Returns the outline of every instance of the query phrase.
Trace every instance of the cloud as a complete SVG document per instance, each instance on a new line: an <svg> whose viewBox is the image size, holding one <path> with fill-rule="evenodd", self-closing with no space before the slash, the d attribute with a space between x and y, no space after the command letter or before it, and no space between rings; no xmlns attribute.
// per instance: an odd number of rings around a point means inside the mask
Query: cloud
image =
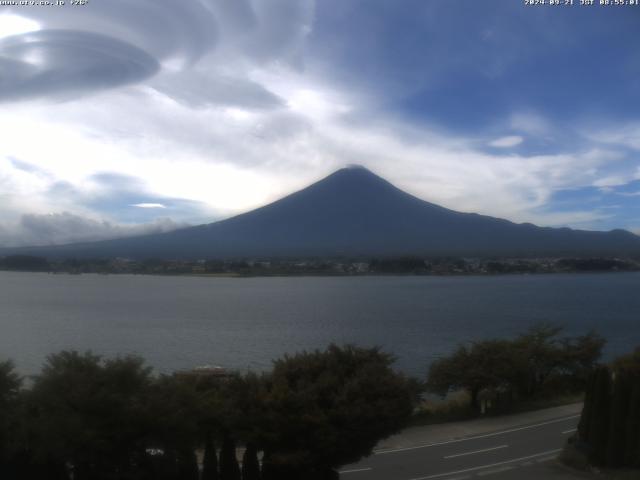
<svg viewBox="0 0 640 480"><path fill-rule="evenodd" d="M37 97L74 98L86 92L110 88L140 81L156 73L159 67L156 60L139 48L111 37L93 33L67 30L42 30L34 32L11 36L0 40L0 66L3 72L0 82L0 101L15 100Z"/></svg>
<svg viewBox="0 0 640 480"><path fill-rule="evenodd" d="M622 137L596 138L578 130L581 123L557 121L558 111L575 112L557 98L571 95L563 88L541 88L546 70L562 76L562 85L575 85L567 59L585 36L564 17L528 12L510 5L497 16L483 8L433 2L410 2L406 8L390 7L388 2L314 2L310 0L184 0L112 0L92 3L89 8L7 9L28 22L14 21L13 35L0 38L0 68L7 83L0 96L6 103L0 113L3 142L0 157L0 219L7 229L33 242L37 230L50 239L57 236L43 228L7 227L22 224L22 215L57 215L67 214L90 220L88 229L108 234L117 226L155 223L158 212L178 223L203 223L257 207L301 187L348 163L363 164L420 197L448 207L548 225L579 224L606 217L602 209L574 205L560 210L554 196L558 191L624 183L640 174L629 151L635 144L635 130L628 128ZM549 50L539 47L558 41L556 31L569 32L567 49L555 49L547 69L536 68L536 61L546 62ZM101 230L91 222L107 223L114 228ZM55 103L32 102L36 98L54 99ZM592 88L583 98L593 98Z"/></svg>
<svg viewBox="0 0 640 480"><path fill-rule="evenodd" d="M617 125L613 128L609 127L604 129L600 127L593 127L588 133L591 139L601 142L629 148L633 150L640 151L640 122L634 122L630 124L621 124Z"/></svg>
<svg viewBox="0 0 640 480"><path fill-rule="evenodd" d="M0 245L4 246L47 245L56 245L74 242L92 241L122 237L166 232L187 226L187 224L175 222L167 218L157 219L149 223L134 225L117 224L104 220L97 220L76 215L66 212L52 214L26 214L22 216L18 224L11 227L5 226L0 232Z"/></svg>
<svg viewBox="0 0 640 480"><path fill-rule="evenodd" d="M511 115L510 122L510 127L514 130L532 135L545 136L549 134L549 121L544 118L540 115L535 113L529 113L519 112Z"/></svg>
<svg viewBox="0 0 640 480"><path fill-rule="evenodd" d="M41 27L39 23L24 17L6 13L0 14L0 38L16 35L39 30Z"/></svg>
<svg viewBox="0 0 640 480"><path fill-rule="evenodd" d="M133 4L127 0L112 0L108 2L97 2L86 8L27 9L8 6L7 13L0 16L0 25L8 26L13 35L0 37L0 67L3 71L0 100L21 100L33 98L68 100L81 95L142 81L162 72L155 84L156 88L190 105L227 104L250 106L257 108L271 108L280 104L280 100L246 76L254 65L277 61L301 67L302 63L301 47L310 30L313 17L313 2L309 0L277 0L266 4L244 0L188 0L177 5L173 0L138 0ZM194 72L184 75L206 57L200 76Z"/></svg>
<svg viewBox="0 0 640 480"><path fill-rule="evenodd" d="M499 148L508 148L516 146L522 143L524 139L520 136L504 136L506 137L501 137L490 142L488 146Z"/></svg>
<svg viewBox="0 0 640 480"><path fill-rule="evenodd" d="M130 206L139 208L156 209L164 209L168 208L164 205L159 203L139 203L137 204L131 204Z"/></svg>
<svg viewBox="0 0 640 480"><path fill-rule="evenodd" d="M234 77L223 74L217 75L195 72L178 72L176 73L167 73L150 83L155 89L179 102L191 107L197 108L215 105L226 106L236 106L251 109L273 109L284 105L283 100L260 84L249 79L241 77Z"/></svg>

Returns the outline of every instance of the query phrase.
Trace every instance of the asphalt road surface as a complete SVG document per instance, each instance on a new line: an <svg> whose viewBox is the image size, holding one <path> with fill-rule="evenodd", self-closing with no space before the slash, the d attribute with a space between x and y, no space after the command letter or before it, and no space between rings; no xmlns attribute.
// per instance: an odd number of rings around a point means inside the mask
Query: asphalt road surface
<svg viewBox="0 0 640 480"><path fill-rule="evenodd" d="M517 426L498 431L451 440L394 449L378 450L371 456L356 464L344 467L341 471L341 480L462 480L484 478L499 474L500 478L519 479L530 476L524 468L537 466L555 459L568 438L575 431L580 415L570 415L536 423Z"/></svg>

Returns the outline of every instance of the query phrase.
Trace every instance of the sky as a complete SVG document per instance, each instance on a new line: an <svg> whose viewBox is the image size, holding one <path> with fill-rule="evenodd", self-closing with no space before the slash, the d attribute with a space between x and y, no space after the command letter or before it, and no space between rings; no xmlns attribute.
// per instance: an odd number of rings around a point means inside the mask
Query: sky
<svg viewBox="0 0 640 480"><path fill-rule="evenodd" d="M527 6L519 0L180 0L91 0L80 6L67 0L65 5L0 5L0 246L65 243L163 231L217 220L261 206L299 189L348 164L361 164L419 198L456 210L486 214L520 222L598 230L624 228L640 234L640 50L637 45L640 6L551 6Z"/></svg>

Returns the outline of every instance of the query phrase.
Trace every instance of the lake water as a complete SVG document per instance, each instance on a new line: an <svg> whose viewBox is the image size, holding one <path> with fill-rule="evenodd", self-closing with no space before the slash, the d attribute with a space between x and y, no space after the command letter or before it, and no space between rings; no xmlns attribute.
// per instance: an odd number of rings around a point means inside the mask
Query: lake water
<svg viewBox="0 0 640 480"><path fill-rule="evenodd" d="M538 275L475 277L334 277L216 278L116 275L60 275L0 272L0 358L13 358L22 374L36 373L48 354L64 349L90 350L108 356L131 353L143 355L159 372L210 364L243 370L268 368L272 360L285 353L324 347L332 342L369 346L378 345L398 356L396 368L423 377L432 358L449 353L458 343L476 339L513 336L536 322L549 321L565 325L567 334L582 334L594 328L607 338L606 357L625 352L640 344L640 273Z"/></svg>

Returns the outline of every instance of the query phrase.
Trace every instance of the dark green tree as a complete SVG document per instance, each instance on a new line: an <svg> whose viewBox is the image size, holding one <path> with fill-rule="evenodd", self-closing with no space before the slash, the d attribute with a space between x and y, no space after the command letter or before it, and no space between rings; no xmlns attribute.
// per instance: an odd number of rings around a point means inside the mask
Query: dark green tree
<svg viewBox="0 0 640 480"><path fill-rule="evenodd" d="M192 476L194 468L194 458L193 454L202 441L200 422L204 408L202 394L197 389L191 378L179 375L162 375L151 384L146 405L146 415L152 419L147 430L147 447L163 452L159 461L165 465L163 473L167 478L179 480Z"/></svg>
<svg viewBox="0 0 640 480"><path fill-rule="evenodd" d="M581 444L586 444L589 461L596 465L614 467L635 467L640 465L640 356L637 349L633 354L622 356L615 360L611 366L601 366L596 368L589 381L585 399L585 403L578 428L578 439Z"/></svg>
<svg viewBox="0 0 640 480"><path fill-rule="evenodd" d="M103 362L101 358L90 353L63 352L49 357L40 375L36 377L30 395L32 426L32 438L37 456L71 466L76 480L97 480L119 475L132 474L141 457L145 455L144 443L148 422L146 413L145 394L150 382L150 370L141 359L133 357L120 358Z"/></svg>
<svg viewBox="0 0 640 480"><path fill-rule="evenodd" d="M16 442L20 427L21 414L19 400L20 391L22 384L22 379L15 371L13 363L9 361L0 362L0 478L8 478L10 474L15 474L15 464L19 450Z"/></svg>
<svg viewBox="0 0 640 480"><path fill-rule="evenodd" d="M245 451L243 455L242 468L242 480L260 480L260 467L257 454L258 452L255 443L248 443L246 446Z"/></svg>
<svg viewBox="0 0 640 480"><path fill-rule="evenodd" d="M220 457L220 480L241 480L241 473L236 456L236 444L230 434L224 433Z"/></svg>
<svg viewBox="0 0 640 480"><path fill-rule="evenodd" d="M525 363L520 376L519 391L525 396L531 396L535 395L551 374L563 364L563 352L560 346L560 340L557 336L562 331L562 327L544 323L533 326L526 332L518 337L514 342L515 350Z"/></svg>
<svg viewBox="0 0 640 480"><path fill-rule="evenodd" d="M429 370L427 384L427 390L444 395L455 390L466 390L470 396L470 405L476 412L480 410L479 394L484 389L495 389L499 388L510 389L516 381L521 370L519 360L510 342L503 340L490 340L472 343L469 347L460 345L452 355L434 361Z"/></svg>
<svg viewBox="0 0 640 480"><path fill-rule="evenodd" d="M595 375L592 412L588 429L589 434L587 441L591 447L590 460L599 465L604 465L606 461L606 453L609 430L610 407L611 397L611 372L608 367L604 366L598 368Z"/></svg>
<svg viewBox="0 0 640 480"><path fill-rule="evenodd" d="M202 480L219 480L218 467L218 462L215 441L211 433L207 433L205 436L204 453L203 459Z"/></svg>
<svg viewBox="0 0 640 480"><path fill-rule="evenodd" d="M633 376L633 386L629 400L629 404L627 421L624 433L625 437L624 456L624 465L631 467L640 467L640 377Z"/></svg>
<svg viewBox="0 0 640 480"><path fill-rule="evenodd" d="M561 374L564 374L566 380L570 380L575 388L582 390L586 389L588 379L591 373L597 365L602 354L602 350L606 342L604 338L595 331L591 331L584 335L572 338L568 337L560 339L561 357L561 361L558 367Z"/></svg>
<svg viewBox="0 0 640 480"><path fill-rule="evenodd" d="M405 425L412 412L414 391L406 378L392 370L393 357L375 348L367 349L350 346L340 347L332 345L325 351L305 352L275 360L273 371L268 381L267 413L268 425L265 429L261 443L264 447L266 468L263 478L303 478L311 480L334 475L332 471L342 465L357 461L370 453L379 440L396 432Z"/></svg>
<svg viewBox="0 0 640 480"><path fill-rule="evenodd" d="M625 444L626 440L625 435L625 428L628 418L630 404L631 390L633 386L629 375L619 371L614 378L612 392L608 437L606 452L606 465L612 467L620 467L624 464Z"/></svg>
<svg viewBox="0 0 640 480"><path fill-rule="evenodd" d="M199 472L196 455L193 449L188 448L177 452L176 456L177 462L177 469L178 471L177 480L199 480Z"/></svg>
<svg viewBox="0 0 640 480"><path fill-rule="evenodd" d="M604 339L593 332L577 337L558 337L563 328L546 324L540 324L532 327L526 332L513 340L486 340L460 346L450 355L433 362L428 373L427 387L430 391L443 395L456 390L465 390L469 393L473 410L480 411L479 393L484 390L494 391L494 396L513 400L514 396L525 398L558 392L558 388L568 391L575 392L584 391L589 375L600 357Z"/></svg>

